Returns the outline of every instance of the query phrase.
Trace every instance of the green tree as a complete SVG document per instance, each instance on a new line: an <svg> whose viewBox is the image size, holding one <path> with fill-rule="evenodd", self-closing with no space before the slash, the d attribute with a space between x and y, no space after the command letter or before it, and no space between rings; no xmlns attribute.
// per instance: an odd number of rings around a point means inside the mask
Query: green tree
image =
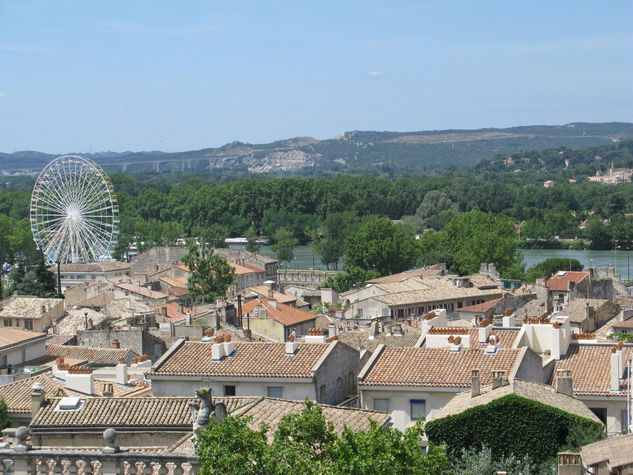
<svg viewBox="0 0 633 475"><path fill-rule="evenodd" d="M339 293L345 292L351 289L363 287L367 281L381 276L378 272L370 270L369 271L356 267L352 266L341 272L327 278L325 282L318 287L321 288L331 288Z"/></svg>
<svg viewBox="0 0 633 475"><path fill-rule="evenodd" d="M11 424L11 419L9 418L8 411L8 407L4 399L0 399L0 430L2 430L9 426L10 422Z"/></svg>
<svg viewBox="0 0 633 475"><path fill-rule="evenodd" d="M512 278L521 278L523 273L523 257L518 247L518 236L513 222L509 218L495 216L491 213L485 213L478 211L470 211L459 216L451 221L446 228L446 233L449 250L454 257L457 270L462 275L476 273L482 263L494 263L502 276Z"/></svg>
<svg viewBox="0 0 633 475"><path fill-rule="evenodd" d="M194 244L189 246L189 252L181 259L189 268L188 288L189 294L195 301L212 302L219 297L224 297L228 288L235 282L235 272L232 266L223 258L213 252L213 249L206 249L203 251Z"/></svg>
<svg viewBox="0 0 633 475"><path fill-rule="evenodd" d="M246 247L246 251L254 253L258 252L260 248L260 244L257 241L257 236L255 228L252 224L247 230L245 234L247 241Z"/></svg>
<svg viewBox="0 0 633 475"><path fill-rule="evenodd" d="M594 215L589 218L587 225L584 231L585 237L591 241L589 247L593 250L603 250L612 248L612 239L608 227L605 225L600 217Z"/></svg>
<svg viewBox="0 0 633 475"><path fill-rule="evenodd" d="M434 217L443 212L457 211L457 206L444 191L438 190L431 190L425 194L424 198L416 211L416 217L421 220L423 226L429 226Z"/></svg>
<svg viewBox="0 0 633 475"><path fill-rule="evenodd" d="M550 278L555 272L563 270L582 271L584 267L577 259L557 258L549 258L537 264L527 270L526 280L530 282L535 282L537 278Z"/></svg>
<svg viewBox="0 0 633 475"><path fill-rule="evenodd" d="M313 235L312 247L321 258L322 263L329 269L338 270L338 264L345 251L345 240L350 231L358 220L357 216L353 213L348 211L347 212L333 213L328 214L322 225L315 229Z"/></svg>
<svg viewBox="0 0 633 475"><path fill-rule="evenodd" d="M298 245L298 241L289 229L282 227L274 233L274 243L271 247L274 252L276 253L278 261L287 263L293 259L294 255L294 247Z"/></svg>
<svg viewBox="0 0 633 475"><path fill-rule="evenodd" d="M35 267L20 276L20 270L16 274L17 279L14 283L14 289L21 295L32 295L44 298L51 298L57 296L57 287L55 274L48 270L43 254L40 254L40 259Z"/></svg>
<svg viewBox="0 0 633 475"><path fill-rule="evenodd" d="M204 243L209 245L214 248L225 248L229 246L224 240L229 237L229 229L219 223L215 223L207 227L202 227L198 226L194 231L195 235L199 237L201 245Z"/></svg>
<svg viewBox="0 0 633 475"><path fill-rule="evenodd" d="M344 270L356 267L368 271L376 271L380 276L401 272L414 266L418 258L418 249L414 237L408 233L405 226L394 224L389 218L380 218L363 223L356 232L351 234L346 243L346 253L344 263Z"/></svg>
<svg viewBox="0 0 633 475"><path fill-rule="evenodd" d="M356 432L345 428L341 436L336 434L332 423L326 420L319 405L308 401L300 414L287 414L281 419L271 444L267 443L269 428L264 424L256 431L247 426L251 419L228 416L220 423L211 423L202 432L195 445L203 474L220 473L274 474L300 473L305 474L333 474L343 473L357 475L369 473L392 474L408 473L423 474L436 474L448 469L449 462L444 449L431 445L428 454L424 454L420 448L423 432L421 423L403 433L394 428L382 427L371 421L369 430Z"/></svg>

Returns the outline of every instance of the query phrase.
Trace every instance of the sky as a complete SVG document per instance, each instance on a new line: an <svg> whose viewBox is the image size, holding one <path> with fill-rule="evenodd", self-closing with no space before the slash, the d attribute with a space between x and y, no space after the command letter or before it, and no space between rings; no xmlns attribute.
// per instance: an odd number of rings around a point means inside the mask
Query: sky
<svg viewBox="0 0 633 475"><path fill-rule="evenodd" d="M302 135L325 139L350 130L414 131L436 129L618 121L633 122L633 1L471 1L467 0L369 1L130 1L0 0L0 152L31 150L54 153L142 150L184 151L218 146L237 140L258 144Z"/></svg>

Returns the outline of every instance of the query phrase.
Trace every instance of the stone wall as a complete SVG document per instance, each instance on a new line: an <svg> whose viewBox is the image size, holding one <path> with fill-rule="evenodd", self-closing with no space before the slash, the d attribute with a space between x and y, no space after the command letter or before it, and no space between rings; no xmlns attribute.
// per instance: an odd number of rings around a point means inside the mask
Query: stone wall
<svg viewBox="0 0 633 475"><path fill-rule="evenodd" d="M315 374L315 380L314 380L317 402L323 404L337 404L357 393L356 388L356 379L360 370L360 355L358 351L340 342L336 342L324 361ZM324 398L321 387L325 385Z"/></svg>
<svg viewBox="0 0 633 475"><path fill-rule="evenodd" d="M77 332L77 337L78 345L105 348L112 348L114 338L119 340L121 348L132 350L139 355L143 354L147 354L152 361L156 361L166 350L166 345L163 340L151 334L140 329L133 329L126 331L107 330L82 330Z"/></svg>

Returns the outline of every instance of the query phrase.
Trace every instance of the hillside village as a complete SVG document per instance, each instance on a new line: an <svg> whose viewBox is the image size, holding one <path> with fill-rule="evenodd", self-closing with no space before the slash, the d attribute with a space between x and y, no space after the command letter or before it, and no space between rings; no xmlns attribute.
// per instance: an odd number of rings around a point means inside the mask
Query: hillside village
<svg viewBox="0 0 633 475"><path fill-rule="evenodd" d="M182 262L186 247L156 247L138 255L130 263L114 262L60 265L63 299L13 295L0 302L0 398L7 404L10 426L3 431L0 459L2 473L26 473L28 466L48 467L50 473L68 473L69 467L90 468L95 473L145 473L196 473L200 467L192 442L209 421L200 414L253 416L248 425L256 429L262 421L275 428L284 414L299 414L307 398L319 404L336 429L367 430L371 419L381 426L404 430L423 419L427 428L423 443L450 443L442 429L456 418L469 425L474 411L492 411L511 420L516 404L538 403L540 408L605 429L608 439L585 446L580 453L561 452L558 456L559 473L612 473L603 470L633 470L633 451L623 457L617 446L630 443L630 386L633 345L611 338L612 334L633 334L633 300L623 293L624 286L609 270L561 271L532 285L501 279L493 264L482 263L478 273L466 276L450 275L442 263L366 281L364 287L339 294L329 288L317 289L319 279L312 270L289 282L272 258L236 249L216 249L234 270L236 279L223 298L203 303L193 301L188 290L189 268ZM537 431L529 435L536 444L545 434ZM505 409L493 409L503 401Z"/></svg>

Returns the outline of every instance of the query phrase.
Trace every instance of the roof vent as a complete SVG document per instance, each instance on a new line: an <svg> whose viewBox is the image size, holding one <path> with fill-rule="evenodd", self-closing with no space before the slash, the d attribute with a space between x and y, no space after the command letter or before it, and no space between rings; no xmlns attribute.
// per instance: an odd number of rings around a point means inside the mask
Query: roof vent
<svg viewBox="0 0 633 475"><path fill-rule="evenodd" d="M561 277L566 275L568 273L564 271L560 271L555 275L560 276L561 276Z"/></svg>
<svg viewBox="0 0 633 475"><path fill-rule="evenodd" d="M55 410L57 411L72 410L77 410L81 408L82 402L80 397L62 397Z"/></svg>

